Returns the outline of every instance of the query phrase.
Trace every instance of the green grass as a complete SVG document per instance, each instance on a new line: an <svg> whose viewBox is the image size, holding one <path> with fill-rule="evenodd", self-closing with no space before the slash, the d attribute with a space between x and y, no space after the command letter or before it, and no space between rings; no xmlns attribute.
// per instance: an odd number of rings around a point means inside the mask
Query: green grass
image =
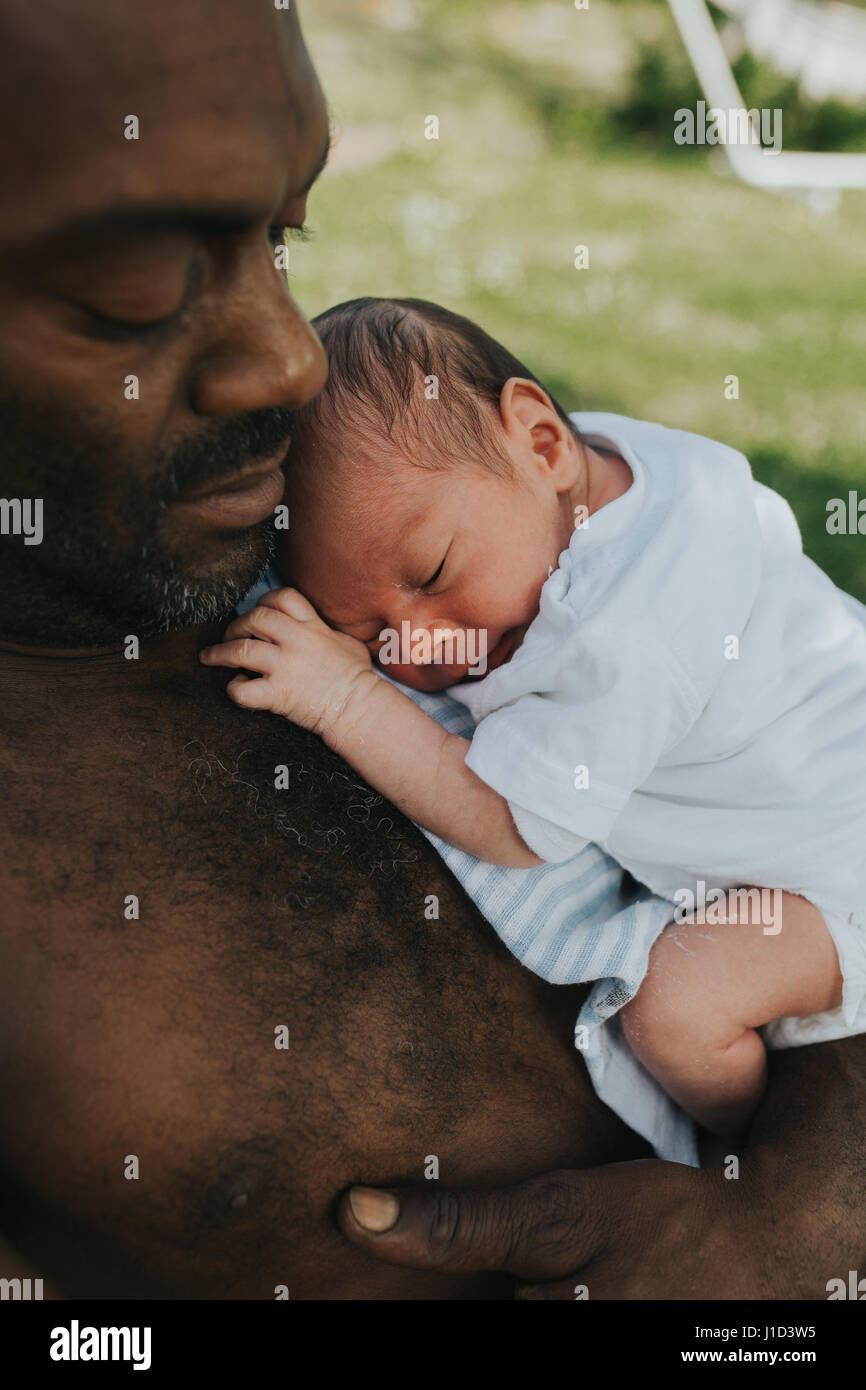
<svg viewBox="0 0 866 1390"><path fill-rule="evenodd" d="M301 8L307 39L347 148L310 199L311 244L291 249L292 289L308 313L360 294L413 295L436 300L478 320L532 368L567 407L617 411L718 437L746 452L758 477L781 491L795 508L809 553L844 587L866 600L866 537L826 535L826 501L856 487L866 497L863 443L866 438L866 195L848 195L834 214L818 217L800 202L747 188L726 175L706 154L622 128L632 67L649 36L676 45L665 6L602 3L578 13L566 5L415 0L415 27L395 28L383 23L395 0L320 0ZM351 167L349 147L390 139L394 149L379 161ZM434 112L440 119L440 140L424 139L424 118ZM575 245L589 246L589 270L573 268ZM725 400L724 381L732 373L739 378L739 400ZM694 99L685 73L682 105ZM670 102L670 128L677 90L658 100Z"/></svg>

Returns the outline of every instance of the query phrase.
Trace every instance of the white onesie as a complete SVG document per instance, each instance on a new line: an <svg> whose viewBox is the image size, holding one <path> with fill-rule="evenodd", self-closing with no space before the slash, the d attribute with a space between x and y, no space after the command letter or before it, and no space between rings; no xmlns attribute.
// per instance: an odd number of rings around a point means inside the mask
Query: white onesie
<svg viewBox="0 0 866 1390"><path fill-rule="evenodd" d="M688 433L609 414L581 413L571 416L589 445L615 449L634 473L631 488L578 527L542 590L539 613L512 659L483 679L450 687L449 694L466 706L478 724L465 762L506 800L523 840L544 861L563 862L593 840L659 895L680 902L682 893L747 884L798 892L819 906L835 941L844 979L842 1008L809 1020L774 1023L777 1043L818 1040L866 1028L866 627L862 606L845 594L804 554L796 521L785 499L754 480L745 457L725 445Z"/></svg>

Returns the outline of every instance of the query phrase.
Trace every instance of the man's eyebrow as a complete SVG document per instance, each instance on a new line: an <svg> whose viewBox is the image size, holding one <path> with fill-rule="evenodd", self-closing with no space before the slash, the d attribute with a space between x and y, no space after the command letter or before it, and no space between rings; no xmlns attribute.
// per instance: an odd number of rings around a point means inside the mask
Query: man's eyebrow
<svg viewBox="0 0 866 1390"><path fill-rule="evenodd" d="M71 242L76 238L84 240L98 232L167 231L191 232L200 235L240 235L256 226L269 213L263 207L259 212L249 206L225 206L205 208L199 203L170 202L165 204L142 204L128 203L110 206L74 217L51 229L51 237L59 236ZM290 196L300 198L306 196L325 168L332 149L332 135L329 129L324 146L313 171L303 186Z"/></svg>

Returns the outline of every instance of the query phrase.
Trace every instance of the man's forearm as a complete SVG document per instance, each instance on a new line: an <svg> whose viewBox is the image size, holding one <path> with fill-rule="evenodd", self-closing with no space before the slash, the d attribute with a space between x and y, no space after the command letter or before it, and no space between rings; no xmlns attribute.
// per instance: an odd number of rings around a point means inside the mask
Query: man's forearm
<svg viewBox="0 0 866 1390"><path fill-rule="evenodd" d="M787 1238L783 1242L787 1257L781 1266L775 1256L777 1246L771 1238L766 1241L768 1296L819 1298L829 1279L846 1276L852 1268L866 1278L866 1035L769 1054L769 1086L750 1130L743 1166L745 1181L756 1181L766 1200L760 1204L782 1235L782 1227L790 1223L799 1236L802 1252L791 1255ZM787 1282L791 1292L780 1292Z"/></svg>

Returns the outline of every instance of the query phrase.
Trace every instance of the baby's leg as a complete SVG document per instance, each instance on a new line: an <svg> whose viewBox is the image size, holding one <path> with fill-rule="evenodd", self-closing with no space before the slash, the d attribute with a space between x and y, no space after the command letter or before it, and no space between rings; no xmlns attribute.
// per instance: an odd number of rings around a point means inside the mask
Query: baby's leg
<svg viewBox="0 0 866 1390"><path fill-rule="evenodd" d="M764 932L765 923L751 921L750 902L740 893L718 906L719 925L704 925L692 922L668 926L652 948L648 973L636 997L620 1012L625 1034L634 1053L676 1101L708 1130L727 1135L743 1127L763 1094L766 1076L765 1049L755 1028L778 1017L802 1016L838 1007L842 997L842 980L835 945L820 913L809 901L791 894L772 894L779 906L773 933Z"/></svg>

